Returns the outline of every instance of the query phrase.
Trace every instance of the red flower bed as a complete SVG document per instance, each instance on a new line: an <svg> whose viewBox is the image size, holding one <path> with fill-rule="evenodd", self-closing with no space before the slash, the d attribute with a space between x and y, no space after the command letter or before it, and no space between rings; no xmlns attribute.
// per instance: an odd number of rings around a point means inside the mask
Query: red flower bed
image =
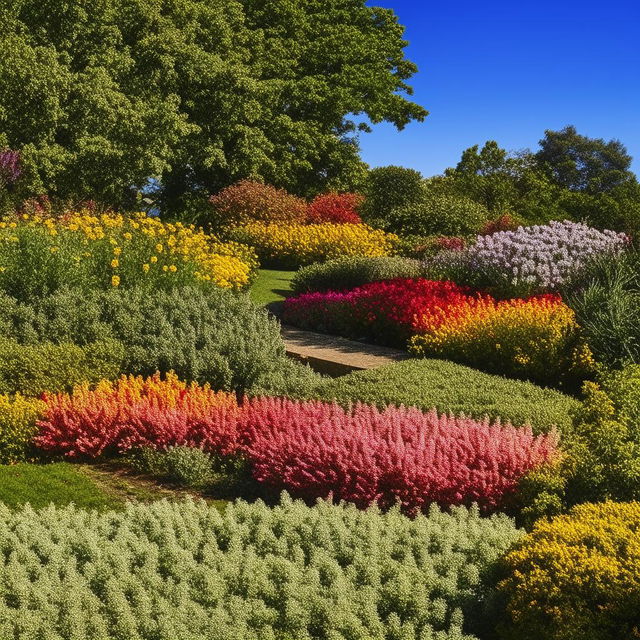
<svg viewBox="0 0 640 640"><path fill-rule="evenodd" d="M187 385L179 380L170 373L164 381L157 375L146 379L123 376L117 383L102 381L94 391L87 386L77 387L72 394L56 394L43 397L46 407L45 416L38 424L40 431L35 443L41 448L62 453L68 457L97 457L106 452L124 452L135 447L148 446L161 449L176 445L192 446L223 454L232 453L236 449L237 404L234 395L214 392L207 386Z"/></svg>
<svg viewBox="0 0 640 640"><path fill-rule="evenodd" d="M435 411L425 414L416 409L389 407L383 411L360 404L350 410L319 402L297 402L285 399L262 398L253 400L242 410L240 433L256 479L278 489L285 489L298 496L310 499L331 495L364 507L376 501L385 508L400 501L404 510L411 513L424 509L434 501L442 505L478 503L486 512L503 506L513 494L523 474L552 458L556 445L556 434L534 436L530 429L438 415Z"/></svg>
<svg viewBox="0 0 640 640"><path fill-rule="evenodd" d="M447 314L463 303L484 299L479 294L475 294L468 288L449 282L425 280L396 279L387 281L370 283L346 292L309 293L285 300L282 321L303 328L319 330L358 339L367 339L377 342L404 347L426 316L430 318L431 324L438 322L434 318L439 318L440 323L446 321Z"/></svg>
<svg viewBox="0 0 640 640"><path fill-rule="evenodd" d="M358 212L358 208L364 203L364 196L354 193L341 193L329 192L331 193L317 195L309 205L307 215L308 222L315 224L328 222L340 224L349 223L358 224L363 222Z"/></svg>

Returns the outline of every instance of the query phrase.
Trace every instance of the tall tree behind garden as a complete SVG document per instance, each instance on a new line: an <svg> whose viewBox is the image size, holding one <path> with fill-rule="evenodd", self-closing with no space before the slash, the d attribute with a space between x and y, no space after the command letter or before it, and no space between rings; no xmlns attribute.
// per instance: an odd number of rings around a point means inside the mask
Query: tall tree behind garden
<svg viewBox="0 0 640 640"><path fill-rule="evenodd" d="M255 177L306 196L327 187L346 188L364 178L356 136L368 126L355 124L349 114L365 116L373 123L387 121L401 128L413 119L422 120L427 111L404 97L412 92L407 82L417 68L404 57L403 29L392 10L365 7L365 0L4 0L0 13L0 142L6 147L21 150L25 175L33 189L72 199L95 198L116 206L126 204L127 194L153 176L159 180L161 198L170 206L179 208L186 194L213 192L243 177Z"/></svg>

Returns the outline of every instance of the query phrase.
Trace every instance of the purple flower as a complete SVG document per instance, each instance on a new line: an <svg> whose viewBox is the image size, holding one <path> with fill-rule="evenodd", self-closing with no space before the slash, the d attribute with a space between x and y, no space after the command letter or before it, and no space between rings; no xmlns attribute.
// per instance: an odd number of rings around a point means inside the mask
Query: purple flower
<svg viewBox="0 0 640 640"><path fill-rule="evenodd" d="M22 173L20 152L7 149L3 150L0 150L0 182L6 185L15 183L20 177Z"/></svg>

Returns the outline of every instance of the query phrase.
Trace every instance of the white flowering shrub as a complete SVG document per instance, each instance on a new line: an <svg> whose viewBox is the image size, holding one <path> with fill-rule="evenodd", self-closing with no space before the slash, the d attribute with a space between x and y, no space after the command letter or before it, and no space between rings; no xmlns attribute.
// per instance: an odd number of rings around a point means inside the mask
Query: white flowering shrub
<svg viewBox="0 0 640 640"><path fill-rule="evenodd" d="M446 514L434 507L429 514L410 520L395 510L385 513L323 503L311 508L284 495L281 505L271 509L262 503L232 503L223 514L202 502L131 504L124 513L96 513L70 507L12 512L0 504L0 638L26 640L304 640L316 639L337 640L473 640L472 622L481 619L485 600L492 592L490 568L521 534L506 516L480 518L477 510L459 507Z"/></svg>

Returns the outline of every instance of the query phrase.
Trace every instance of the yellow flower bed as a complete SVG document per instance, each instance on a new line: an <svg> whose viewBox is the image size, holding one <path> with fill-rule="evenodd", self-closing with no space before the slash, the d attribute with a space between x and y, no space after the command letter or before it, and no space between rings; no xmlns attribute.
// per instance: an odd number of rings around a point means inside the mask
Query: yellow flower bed
<svg viewBox="0 0 640 640"><path fill-rule="evenodd" d="M397 236L370 227L364 224L343 224L327 223L306 225L297 223L285 224L253 222L234 229L230 232L232 237L255 248L261 260L273 266L294 267L344 256L386 256L391 254L399 240Z"/></svg>
<svg viewBox="0 0 640 640"><path fill-rule="evenodd" d="M29 460L32 441L37 432L36 421L42 414L45 407L44 402L39 400L26 398L17 393L14 397L7 395L0 395L0 464L12 464Z"/></svg>
<svg viewBox="0 0 640 640"><path fill-rule="evenodd" d="M505 560L510 575L499 586L507 599L507 622L502 631L501 637L511 640L629 640L640 637L640 502L622 503L607 502L598 504L587 504L574 508L570 514L537 523L532 533L524 538Z"/></svg>
<svg viewBox="0 0 640 640"><path fill-rule="evenodd" d="M33 275L39 271L50 280L58 277L78 286L114 287L147 284L160 287L187 283L196 280L209 281L220 287L239 290L247 287L258 265L255 252L248 247L231 242L223 242L199 229L179 223L168 223L141 213L128 216L112 213L94 215L89 212L68 213L60 218L22 216L0 222L0 281L15 282L26 276L17 271L31 273L32 280L24 283L26 287L33 286L38 294L38 282L33 281Z"/></svg>

